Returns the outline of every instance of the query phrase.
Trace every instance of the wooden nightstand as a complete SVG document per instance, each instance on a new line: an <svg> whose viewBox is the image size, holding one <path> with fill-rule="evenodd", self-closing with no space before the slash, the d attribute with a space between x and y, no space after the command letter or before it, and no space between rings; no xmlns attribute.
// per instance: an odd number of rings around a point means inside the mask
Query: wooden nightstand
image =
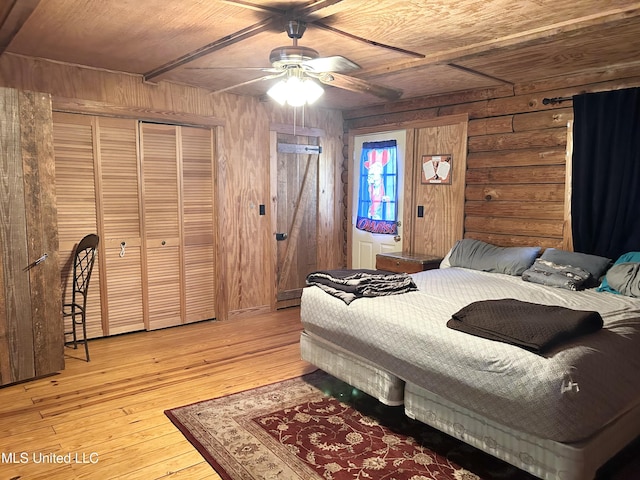
<svg viewBox="0 0 640 480"><path fill-rule="evenodd" d="M426 270L437 269L442 261L442 257L420 254L413 254L398 252L376 254L376 269L390 271L400 273L414 273Z"/></svg>

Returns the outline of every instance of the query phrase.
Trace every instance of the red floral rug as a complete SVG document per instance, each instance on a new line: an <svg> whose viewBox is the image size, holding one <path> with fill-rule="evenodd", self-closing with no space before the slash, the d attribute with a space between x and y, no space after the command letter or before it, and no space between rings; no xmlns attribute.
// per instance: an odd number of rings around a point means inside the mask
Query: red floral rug
<svg viewBox="0 0 640 480"><path fill-rule="evenodd" d="M389 407L318 370L310 375L224 397L165 411L167 415L224 480L257 479L353 480L357 479L396 480L499 480L529 480L535 477L419 422L411 420L404 415L402 407ZM640 447L636 446L624 452L599 472L598 478L619 480L640 478L640 466L637 459Z"/></svg>

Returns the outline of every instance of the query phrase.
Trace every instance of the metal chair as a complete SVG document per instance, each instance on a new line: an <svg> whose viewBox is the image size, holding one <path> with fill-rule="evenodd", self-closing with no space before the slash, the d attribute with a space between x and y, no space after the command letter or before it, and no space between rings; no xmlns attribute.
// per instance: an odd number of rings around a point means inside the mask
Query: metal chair
<svg viewBox="0 0 640 480"><path fill-rule="evenodd" d="M65 345L69 345L73 344L74 349L77 349L77 343L84 343L86 358L86 362L90 361L87 338L86 321L86 306L89 283L95 260L99 238L97 234L89 234L82 239L76 247L74 255L72 290L72 296L70 304L63 301L63 318L71 317L72 330L64 333L67 335L72 335L74 340L65 341ZM76 330L78 326L82 326L83 337L79 340Z"/></svg>

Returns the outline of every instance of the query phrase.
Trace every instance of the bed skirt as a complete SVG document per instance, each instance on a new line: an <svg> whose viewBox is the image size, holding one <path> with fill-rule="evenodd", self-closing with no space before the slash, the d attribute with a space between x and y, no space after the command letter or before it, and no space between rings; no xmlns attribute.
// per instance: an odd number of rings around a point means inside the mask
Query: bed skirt
<svg viewBox="0 0 640 480"><path fill-rule="evenodd" d="M416 419L482 450L540 478L552 480L581 480L594 478L597 469L618 452L637 437L640 426L640 408L633 409L586 441L573 444L564 444L510 429L444 399L416 385L407 383L404 398L406 415Z"/></svg>
<svg viewBox="0 0 640 480"><path fill-rule="evenodd" d="M405 384L401 379L381 369L369 361L317 337L302 332L300 342L301 355L302 359L314 365L328 373L376 398L381 402L390 406L403 405L404 388Z"/></svg>

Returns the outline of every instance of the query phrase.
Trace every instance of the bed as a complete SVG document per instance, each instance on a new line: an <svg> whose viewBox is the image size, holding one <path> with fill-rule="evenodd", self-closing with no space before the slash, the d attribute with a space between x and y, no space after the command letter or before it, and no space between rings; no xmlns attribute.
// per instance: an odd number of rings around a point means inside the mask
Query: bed
<svg viewBox="0 0 640 480"><path fill-rule="evenodd" d="M301 336L301 354L303 359L390 405L404 405L406 414L544 479L580 480L592 478L601 465L640 434L640 299L591 288L577 291L524 281L522 265L481 270L472 262L465 261L412 275L418 290L401 294L358 299L348 304L316 286L305 287L302 298L301 317L304 330ZM542 354L508 343L486 339L446 327L451 316L472 302L507 299L600 312L603 329L570 339ZM531 271L536 252L528 252L527 271Z"/></svg>

